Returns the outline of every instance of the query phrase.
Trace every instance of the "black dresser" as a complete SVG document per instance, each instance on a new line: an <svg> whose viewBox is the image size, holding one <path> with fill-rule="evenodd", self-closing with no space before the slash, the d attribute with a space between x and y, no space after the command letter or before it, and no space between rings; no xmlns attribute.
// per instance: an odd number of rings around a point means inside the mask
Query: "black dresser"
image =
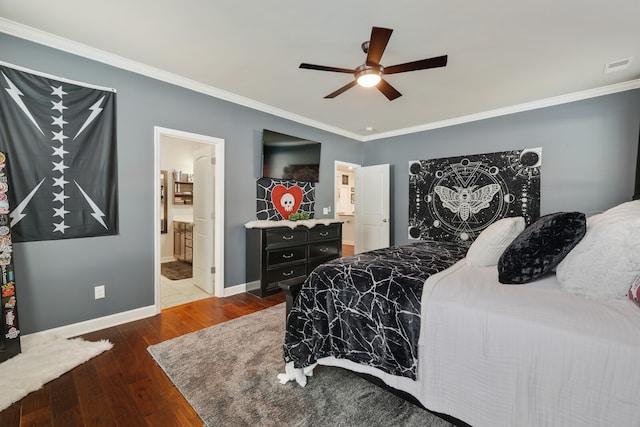
<svg viewBox="0 0 640 427"><path fill-rule="evenodd" d="M246 228L246 275L247 291L261 297L280 292L279 282L297 277L303 279L317 266L330 260L341 257L342 251L341 241L342 235L342 226L340 222L326 224L317 224L311 227L302 225L292 228L285 226L278 226L263 228Z"/></svg>

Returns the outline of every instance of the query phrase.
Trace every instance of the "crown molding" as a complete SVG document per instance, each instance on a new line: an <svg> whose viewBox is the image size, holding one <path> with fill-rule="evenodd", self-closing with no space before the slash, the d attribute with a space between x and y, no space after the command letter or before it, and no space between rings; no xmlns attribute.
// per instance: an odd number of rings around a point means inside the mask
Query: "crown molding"
<svg viewBox="0 0 640 427"><path fill-rule="evenodd" d="M284 110L229 92L147 65L58 36L2 18L0 18L0 32L85 58L93 60L118 68L168 83L239 105L319 129L351 139L361 141L360 135Z"/></svg>
<svg viewBox="0 0 640 427"><path fill-rule="evenodd" d="M545 99L511 106L401 129L364 136L247 98L168 72L64 38L27 26L0 17L0 32L99 62L191 90L255 110L361 142L390 138L487 119L527 111L538 109L640 88L640 79L567 94Z"/></svg>
<svg viewBox="0 0 640 427"><path fill-rule="evenodd" d="M363 142L394 137L451 126L503 116L526 111L549 107L582 100L616 93L640 88L640 79L637 79L629 81L596 88L572 93L535 101L492 110L426 124L368 136L362 138Z"/></svg>

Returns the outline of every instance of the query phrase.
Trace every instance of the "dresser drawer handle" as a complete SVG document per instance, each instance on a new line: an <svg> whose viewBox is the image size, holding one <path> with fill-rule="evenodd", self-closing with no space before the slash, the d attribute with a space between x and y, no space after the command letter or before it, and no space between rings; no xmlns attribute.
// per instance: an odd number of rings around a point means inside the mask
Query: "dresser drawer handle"
<svg viewBox="0 0 640 427"><path fill-rule="evenodd" d="M320 252L323 252L324 253L329 251L329 248L323 247L325 248L320 248Z"/></svg>
<svg viewBox="0 0 640 427"><path fill-rule="evenodd" d="M320 236L325 237L329 235L329 232L320 232L320 234L319 232Z"/></svg>
<svg viewBox="0 0 640 427"><path fill-rule="evenodd" d="M289 259L293 258L294 254L295 253L289 253L291 254L286 255L288 254L284 254L281 256L285 259Z"/></svg>
<svg viewBox="0 0 640 427"><path fill-rule="evenodd" d="M285 240L290 240L294 239L294 235L290 235L288 236L283 236L281 237Z"/></svg>
<svg viewBox="0 0 640 427"><path fill-rule="evenodd" d="M294 274L294 272L295 271L291 270L288 272L283 272L282 275L285 276L290 276Z"/></svg>

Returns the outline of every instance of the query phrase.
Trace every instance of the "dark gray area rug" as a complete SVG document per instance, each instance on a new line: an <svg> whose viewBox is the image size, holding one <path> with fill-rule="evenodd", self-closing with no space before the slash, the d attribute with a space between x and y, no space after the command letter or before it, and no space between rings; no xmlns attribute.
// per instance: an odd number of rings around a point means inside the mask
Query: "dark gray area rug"
<svg viewBox="0 0 640 427"><path fill-rule="evenodd" d="M192 406L207 426L424 426L450 427L449 423L416 406L405 401L346 370L328 367L317 367L304 389L292 381L282 386L277 379L277 374L285 371L282 350L285 324L285 304L280 305L148 347L148 351Z"/></svg>
<svg viewBox="0 0 640 427"><path fill-rule="evenodd" d="M190 278L192 277L192 264L182 261L170 261L172 262L161 263L161 275L171 280L180 280Z"/></svg>

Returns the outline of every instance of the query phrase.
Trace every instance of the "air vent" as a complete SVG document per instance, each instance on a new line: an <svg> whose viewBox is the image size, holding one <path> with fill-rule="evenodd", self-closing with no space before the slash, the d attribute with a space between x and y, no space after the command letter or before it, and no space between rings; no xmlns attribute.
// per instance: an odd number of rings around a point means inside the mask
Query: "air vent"
<svg viewBox="0 0 640 427"><path fill-rule="evenodd" d="M605 64L604 71L605 74L609 73L623 70L627 68L628 68L629 64L630 64L631 58L628 58L624 59L615 61Z"/></svg>

